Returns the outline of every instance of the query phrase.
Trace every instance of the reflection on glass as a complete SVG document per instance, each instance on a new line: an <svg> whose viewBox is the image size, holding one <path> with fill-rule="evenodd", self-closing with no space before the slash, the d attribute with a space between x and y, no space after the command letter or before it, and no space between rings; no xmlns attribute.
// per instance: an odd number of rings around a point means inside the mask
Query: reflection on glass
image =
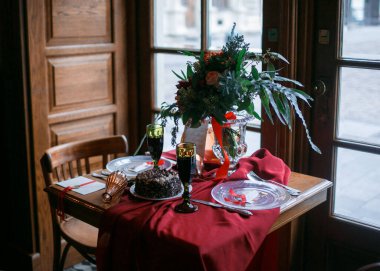
<svg viewBox="0 0 380 271"><path fill-rule="evenodd" d="M262 42L261 43L262 35L262 0L247 0L243 1L229 0L225 0L221 1L208 1L209 8L208 10L209 19L208 23L209 27L209 49L220 49L226 43L226 38L230 33L234 22L236 22L236 32L244 36L246 42L250 44L250 48L254 51L261 52Z"/></svg>
<svg viewBox="0 0 380 271"><path fill-rule="evenodd" d="M172 150L174 149L176 144L172 145L171 142L172 135L171 134L171 130L174 126L174 122L172 120L168 120L164 130L164 146L163 151L167 151ZM179 130L177 134L177 141L181 141L180 140L184 130L184 125L180 125L179 128ZM177 143L179 142L175 142Z"/></svg>
<svg viewBox="0 0 380 271"><path fill-rule="evenodd" d="M176 90L177 92L176 86L180 79L171 71L178 71L182 70L186 73L186 61L194 61L194 58L181 55L158 53L160 54L155 54L155 99L154 103L155 107L159 109L161 107L161 103L164 102L171 103L175 101Z"/></svg>
<svg viewBox="0 0 380 271"><path fill-rule="evenodd" d="M200 0L154 0L154 45L157 47L182 48L187 48L200 49L200 27L201 23L200 16Z"/></svg>
<svg viewBox="0 0 380 271"><path fill-rule="evenodd" d="M246 137L247 149L246 156L250 156L261 147L261 134L256 132L248 131L247 129L246 133Z"/></svg>
<svg viewBox="0 0 380 271"><path fill-rule="evenodd" d="M373 154L341 148L337 149L337 166L335 188L335 192L334 213L352 220L375 226L380 227L380 188L379 184L380 168L380 156Z"/></svg>
<svg viewBox="0 0 380 271"><path fill-rule="evenodd" d="M343 17L342 15L343 21L342 25L343 29L342 51L341 55L345 58L352 58L378 60L380 59L380 4L380 0L365 1L363 0L344 0Z"/></svg>
<svg viewBox="0 0 380 271"><path fill-rule="evenodd" d="M351 68L341 68L340 73L340 90L338 118L338 127L337 136L344 139L360 141L380 145L380 87L380 71L378 70Z"/></svg>

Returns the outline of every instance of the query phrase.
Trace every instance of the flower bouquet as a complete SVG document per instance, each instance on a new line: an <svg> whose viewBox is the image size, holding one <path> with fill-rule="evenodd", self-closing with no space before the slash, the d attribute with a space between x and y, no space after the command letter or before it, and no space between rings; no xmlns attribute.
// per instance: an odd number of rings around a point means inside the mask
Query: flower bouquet
<svg viewBox="0 0 380 271"><path fill-rule="evenodd" d="M278 62L290 63L281 55L269 50L264 53L254 53L249 51L249 44L244 42L244 36L233 33L235 29L235 23L226 43L220 51L202 51L199 55L186 51L181 51L183 55L195 57L196 62L188 62L186 71L173 72L179 79L174 103L170 104L164 102L161 107L160 117L165 126L168 118L172 118L175 124L172 130L172 144L175 144L180 119L184 125L194 128L199 127L203 121L207 120L211 121L215 135L219 143L225 141L232 145L237 134L225 125L238 114L245 114L263 121L254 105L254 100L260 98L263 109L269 119L273 124L273 115L277 116L281 123L291 128L292 119L294 112L300 119L305 128L307 137L313 150L320 153L319 149L312 141L301 111L297 102L301 100L310 106L311 97L301 90L286 85L304 86L299 82L279 75L273 63ZM216 131L225 134L230 134L227 140L219 138ZM259 71L257 65L263 63L263 71ZM227 152L226 147L224 156L233 154Z"/></svg>

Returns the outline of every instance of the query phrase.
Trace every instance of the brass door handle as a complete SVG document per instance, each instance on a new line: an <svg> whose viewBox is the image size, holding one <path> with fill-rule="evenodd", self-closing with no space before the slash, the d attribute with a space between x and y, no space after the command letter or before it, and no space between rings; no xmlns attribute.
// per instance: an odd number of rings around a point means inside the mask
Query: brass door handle
<svg viewBox="0 0 380 271"><path fill-rule="evenodd" d="M320 80L315 80L317 81L313 82L312 87L313 93L315 96L316 97L324 95L327 89L326 84L324 81Z"/></svg>

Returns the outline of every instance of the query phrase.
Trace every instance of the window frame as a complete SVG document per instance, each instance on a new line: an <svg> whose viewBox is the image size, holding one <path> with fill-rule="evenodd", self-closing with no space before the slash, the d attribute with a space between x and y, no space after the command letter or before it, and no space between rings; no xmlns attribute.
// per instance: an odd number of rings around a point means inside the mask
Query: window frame
<svg viewBox="0 0 380 271"><path fill-rule="evenodd" d="M137 84L138 102L136 106L137 114L140 117L137 130L141 139L145 132L145 124L153 121L154 114L158 113L159 109L154 107L154 57L155 53L169 53L178 54L179 48L154 47L154 0L143 0L136 3L136 7L137 15L136 19L137 25L137 58L139 71L137 77ZM263 0L262 50L264 51L268 48L281 54L288 59L291 65L281 71L282 75L286 76L299 80L299 78L307 78L305 75L309 69L298 69L297 64L298 59L303 60L304 57L308 57L308 50L303 50L297 53L297 44L298 0L284 0L279 2L275 0ZM309 150L307 140L303 131L302 125L293 123L293 132L290 131L279 122L275 121L274 126L262 113L264 121L259 125L250 125L247 130L261 134L261 147L266 148L275 155L283 159L291 168L295 166L297 171L301 172L308 168L307 164L307 159ZM207 48L207 22L208 0L201 0L201 45L200 50L188 50L196 53ZM268 36L268 29L278 29L278 41L269 41ZM308 120L309 109L306 108L304 114L305 119ZM296 138L303 143L299 144L294 144ZM301 158L294 160L296 154ZM309 81L304 84L310 86Z"/></svg>

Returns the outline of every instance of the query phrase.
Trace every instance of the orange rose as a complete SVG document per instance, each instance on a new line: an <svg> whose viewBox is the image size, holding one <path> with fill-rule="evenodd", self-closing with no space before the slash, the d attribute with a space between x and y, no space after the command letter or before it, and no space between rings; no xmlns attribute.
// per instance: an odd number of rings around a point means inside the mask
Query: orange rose
<svg viewBox="0 0 380 271"><path fill-rule="evenodd" d="M207 64L212 57L217 56L221 56L223 55L223 51L207 51L204 55L204 60L206 63Z"/></svg>
<svg viewBox="0 0 380 271"><path fill-rule="evenodd" d="M219 73L215 71L212 71L208 72L205 79L208 86L209 85L217 85L218 83L219 77Z"/></svg>

